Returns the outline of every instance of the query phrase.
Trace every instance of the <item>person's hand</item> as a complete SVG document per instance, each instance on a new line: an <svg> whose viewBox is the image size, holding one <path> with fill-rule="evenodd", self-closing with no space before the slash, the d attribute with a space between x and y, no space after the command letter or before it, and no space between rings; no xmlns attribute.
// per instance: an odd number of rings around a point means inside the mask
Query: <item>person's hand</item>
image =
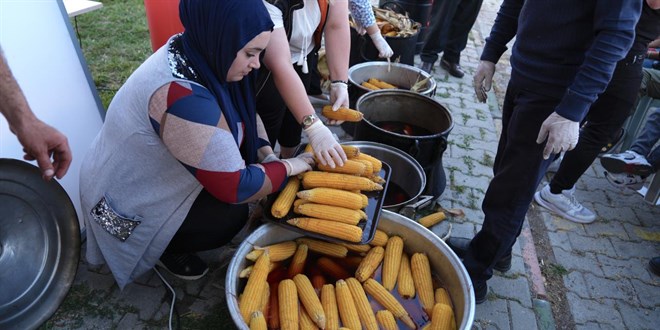
<svg viewBox="0 0 660 330"><path fill-rule="evenodd" d="M578 142L579 136L579 123L565 118L555 112L553 112L543 123L539 132L536 142L540 144L547 139L546 145L543 151L543 158L548 159L551 153L556 154L573 149Z"/></svg>
<svg viewBox="0 0 660 330"><path fill-rule="evenodd" d="M492 85L492 81L495 71L495 63L488 61L480 61L480 63L475 74L473 78L473 83L475 91L477 98L480 102L485 103L487 98L487 92L491 90Z"/></svg>
<svg viewBox="0 0 660 330"><path fill-rule="evenodd" d="M340 144L336 141L331 132L319 119L309 127L304 130L311 144L318 162L319 161L324 165L328 165L333 168L337 165L342 167L347 157Z"/></svg>
<svg viewBox="0 0 660 330"><path fill-rule="evenodd" d="M377 31L369 35L373 42L376 48L378 49L380 58L389 58L393 55L393 51L381 34L379 30L377 30Z"/></svg>
<svg viewBox="0 0 660 330"><path fill-rule="evenodd" d="M35 118L34 122L15 132L25 154L23 158L28 161L36 160L38 165L42 172L42 176L44 180L49 181L55 175L59 180L66 174L72 161L72 154L67 139L64 135L54 128Z"/></svg>
<svg viewBox="0 0 660 330"><path fill-rule="evenodd" d="M314 159L312 153L306 152L308 153L302 153L295 157L281 160L285 165L287 172L287 176L294 176L307 171L311 170L314 163Z"/></svg>
<svg viewBox="0 0 660 330"><path fill-rule="evenodd" d="M331 82L331 87L330 100L333 105L332 109L335 111L342 107L349 107L349 101L348 88L347 83L341 81Z"/></svg>

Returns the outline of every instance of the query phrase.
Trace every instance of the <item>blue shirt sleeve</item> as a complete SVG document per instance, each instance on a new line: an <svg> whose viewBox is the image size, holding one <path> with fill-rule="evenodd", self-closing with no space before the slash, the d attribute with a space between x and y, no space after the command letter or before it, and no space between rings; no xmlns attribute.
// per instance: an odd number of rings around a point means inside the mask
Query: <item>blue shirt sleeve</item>
<svg viewBox="0 0 660 330"><path fill-rule="evenodd" d="M349 0L349 10L351 15L356 22L356 23L365 28L377 23L373 12L372 6L369 0Z"/></svg>

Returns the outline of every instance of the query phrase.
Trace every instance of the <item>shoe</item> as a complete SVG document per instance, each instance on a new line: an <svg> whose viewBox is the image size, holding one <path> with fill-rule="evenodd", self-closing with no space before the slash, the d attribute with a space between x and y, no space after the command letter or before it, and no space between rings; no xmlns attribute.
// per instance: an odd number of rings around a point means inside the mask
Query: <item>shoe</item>
<svg viewBox="0 0 660 330"><path fill-rule="evenodd" d="M454 237L450 237L446 243L459 258L463 259L469 248L471 240L466 238ZM493 269L502 272L508 272L511 268L511 263L512 257L511 253L508 253L494 265Z"/></svg>
<svg viewBox="0 0 660 330"><path fill-rule="evenodd" d="M535 201L541 206L552 211L562 217L571 221L586 224L591 223L596 220L596 215L590 210L581 205L574 195L575 187L569 190L565 190L558 194L551 193L549 184L539 191L534 194Z"/></svg>
<svg viewBox="0 0 660 330"><path fill-rule="evenodd" d="M654 275L659 276L660 276L660 255L659 257L655 257L650 260L648 266L649 269Z"/></svg>
<svg viewBox="0 0 660 330"><path fill-rule="evenodd" d="M158 266L166 270L176 277L186 280L196 280L201 278L206 275L209 269L205 262L200 259L199 257L194 254L186 253L179 254L167 253L163 253L157 263Z"/></svg>
<svg viewBox="0 0 660 330"><path fill-rule="evenodd" d="M488 286L486 281L482 282L473 283L475 298L475 304L480 304L486 301L488 290Z"/></svg>
<svg viewBox="0 0 660 330"><path fill-rule="evenodd" d="M462 78L464 75L464 71L463 73L462 69L458 63L451 63L443 59L441 59L440 66L445 70L451 75L458 78Z"/></svg>
<svg viewBox="0 0 660 330"><path fill-rule="evenodd" d="M631 174L645 177L653 173L653 168L645 157L631 150L630 150L617 154L606 154L601 157L601 164L608 172L616 174L623 173Z"/></svg>
<svg viewBox="0 0 660 330"><path fill-rule="evenodd" d="M645 178L641 176L625 173L612 173L605 171L604 174L608 182L614 186L621 189L631 189L636 191L642 188L644 184Z"/></svg>
<svg viewBox="0 0 660 330"><path fill-rule="evenodd" d="M429 62L422 62L422 66L421 64L420 69L430 74L432 73L433 63Z"/></svg>
<svg viewBox="0 0 660 330"><path fill-rule="evenodd" d="M600 155L606 154L613 150L617 148L622 144L624 135L625 135L625 130L626 129L622 128L619 131L618 136L617 134L618 137L612 141L608 142L606 145L601 148Z"/></svg>

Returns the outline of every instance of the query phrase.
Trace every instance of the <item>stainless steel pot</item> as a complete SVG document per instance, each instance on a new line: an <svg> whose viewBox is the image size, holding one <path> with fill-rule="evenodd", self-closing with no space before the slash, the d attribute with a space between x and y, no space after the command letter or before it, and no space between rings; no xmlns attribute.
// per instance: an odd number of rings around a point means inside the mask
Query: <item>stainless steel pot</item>
<svg viewBox="0 0 660 330"><path fill-rule="evenodd" d="M459 259L444 242L429 230L405 217L390 211L382 210L379 228L383 231L401 236L405 242L405 251L410 254L417 252L424 252L428 255L432 270L447 289L454 305L454 310L458 329L470 329L474 320L475 306L474 291L468 273ZM268 223L258 228L241 243L231 261L226 276L225 289L228 308L233 320L239 329L248 329L241 316L238 304L238 297L246 282L238 277L241 270L252 263L245 258L254 246L263 246L300 237L302 235L271 223Z"/></svg>

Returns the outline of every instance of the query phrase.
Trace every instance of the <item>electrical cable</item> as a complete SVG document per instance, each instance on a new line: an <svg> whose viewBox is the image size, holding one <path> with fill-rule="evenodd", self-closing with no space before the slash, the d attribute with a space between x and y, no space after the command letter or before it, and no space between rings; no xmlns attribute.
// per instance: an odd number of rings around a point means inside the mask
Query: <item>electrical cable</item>
<svg viewBox="0 0 660 330"><path fill-rule="evenodd" d="M174 312L175 308L176 296L175 290L172 287L164 278L155 266L154 270L161 280L167 287L170 291L172 295L172 299L171 304L169 315L168 330L172 330L172 319ZM180 321L179 316L177 311L177 329L180 329Z"/></svg>

